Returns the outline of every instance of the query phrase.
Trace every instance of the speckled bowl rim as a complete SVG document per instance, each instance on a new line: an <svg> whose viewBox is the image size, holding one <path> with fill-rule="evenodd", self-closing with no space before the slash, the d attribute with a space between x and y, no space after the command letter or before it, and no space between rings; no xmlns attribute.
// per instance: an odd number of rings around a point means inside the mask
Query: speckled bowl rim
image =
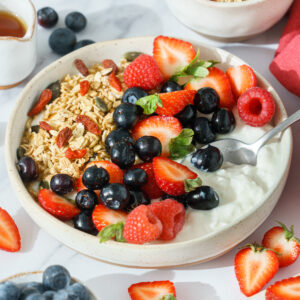
<svg viewBox="0 0 300 300"><path fill-rule="evenodd" d="M246 8L250 6L254 6L260 3L262 3L270 0L248 0L240 2L219 2L208 0L193 0L202 4L211 7L216 7L221 8L219 7L226 9L246 7Z"/></svg>
<svg viewBox="0 0 300 300"><path fill-rule="evenodd" d="M137 37L133 38L112 40L96 43L77 50L57 60L46 67L33 77L23 90L15 104L8 123L6 131L5 150L7 168L13 187L16 187L18 197L22 205L31 217L35 220L36 216L33 217L29 212L29 205L33 209L38 209L40 214L39 218L46 218L59 229L69 229L76 238L80 239L82 237L92 239L98 244L98 238L87 234L71 227L63 222L57 219L48 213L34 201L21 180L15 165L15 149L13 149L10 141L13 130L13 125L15 121L15 116L18 111L19 105L27 93L32 85L38 84L40 78L47 76L48 70L50 70L59 64L63 64L66 58L74 57L80 57L84 60L84 54L89 49L103 45L115 43L122 40L133 44L137 40L144 40L154 39L154 36L149 36L145 37ZM292 137L291 130L289 127L284 134L288 134L287 152L288 154L284 163L281 175L274 184L274 188L267 193L264 200L257 206L252 208L245 214L239 217L236 221L206 235L188 240L179 242L140 245L110 241L100 245L102 247L109 247L109 249L123 250L130 249L137 250L166 249L175 250L183 247L190 247L192 244L202 242L212 238L233 227L249 217L265 203L276 189L284 178L289 169L292 153ZM258 80L268 87L269 91L273 94L277 104L281 111L283 118L287 117L287 113L279 96L270 83L261 75L255 71ZM221 55L230 56L246 64L243 60L236 56L225 50L204 44L197 41L188 39L193 45L204 47L210 51L217 52ZM249 229L250 235L253 231L253 228ZM40 226L46 231L45 226ZM74 249L71 245L70 247Z"/></svg>

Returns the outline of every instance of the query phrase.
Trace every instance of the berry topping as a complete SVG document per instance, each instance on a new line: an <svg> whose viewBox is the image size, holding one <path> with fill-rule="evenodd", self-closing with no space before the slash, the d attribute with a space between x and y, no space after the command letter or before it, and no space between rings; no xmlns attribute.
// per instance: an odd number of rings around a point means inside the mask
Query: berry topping
<svg viewBox="0 0 300 300"><path fill-rule="evenodd" d="M79 300L90 300L91 298L91 297L88 290L87 289L84 285L78 282L76 282L72 284L67 288L67 291L73 294L74 294L79 297Z"/></svg>
<svg viewBox="0 0 300 300"><path fill-rule="evenodd" d="M178 113L173 116L175 117L179 120L183 127L188 126L190 126L194 121L196 117L196 110L194 106L194 105L189 104Z"/></svg>
<svg viewBox="0 0 300 300"><path fill-rule="evenodd" d="M124 103L128 103L135 104L138 99L148 96L148 93L144 90L138 87L134 87L127 89L124 93L122 99L123 104Z"/></svg>
<svg viewBox="0 0 300 300"><path fill-rule="evenodd" d="M267 90L257 87L249 89L238 98L237 107L240 118L247 124L251 126L258 127L262 126L270 122L275 112L275 102L271 94Z"/></svg>
<svg viewBox="0 0 300 300"><path fill-rule="evenodd" d="M74 50L76 50L89 45L92 44L96 43L95 42L95 41L87 39L79 41L75 44L75 45L73 49Z"/></svg>
<svg viewBox="0 0 300 300"><path fill-rule="evenodd" d="M82 190L77 193L75 200L77 207L82 210L93 210L94 208L98 203L98 199L97 195L94 191L90 190Z"/></svg>
<svg viewBox="0 0 300 300"><path fill-rule="evenodd" d="M39 170L37 165L33 159L31 157L27 156L23 156L19 161L18 163L19 173L23 181L31 181L37 179L39 174Z"/></svg>
<svg viewBox="0 0 300 300"><path fill-rule="evenodd" d="M171 199L167 199L165 200L153 203L149 207L154 213L161 221L163 227L162 232L159 239L166 240L170 240L175 238L177 234L183 227L185 220L185 210L183 205L175 200Z"/></svg>
<svg viewBox="0 0 300 300"><path fill-rule="evenodd" d="M209 210L214 208L218 206L219 204L219 198L218 194L214 191L214 189L208 186L202 186L197 188L193 191L187 194L186 199L187 203L191 208L199 210Z"/></svg>
<svg viewBox="0 0 300 300"><path fill-rule="evenodd" d="M51 190L57 194L59 194L61 195L69 193L73 191L74 183L73 178L70 176L66 174L57 174L53 176L52 177L50 181L50 186Z"/></svg>
<svg viewBox="0 0 300 300"><path fill-rule="evenodd" d="M181 195L185 193L185 181L188 179L196 179L198 175L190 170L190 169L183 165L171 160L167 158L159 157L153 158L153 168L155 176L156 181L161 190L168 194L176 196Z"/></svg>
<svg viewBox="0 0 300 300"><path fill-rule="evenodd" d="M224 108L222 108L214 112L214 113L212 117L211 122L213 128L216 133L226 134L232 131L235 127L236 122L233 114L232 111L228 110Z"/></svg>
<svg viewBox="0 0 300 300"><path fill-rule="evenodd" d="M117 72L118 74L119 69L115 62L113 60L109 59L104 59L102 62L102 66L106 69L110 68L111 69L113 70L111 72L116 74Z"/></svg>
<svg viewBox="0 0 300 300"><path fill-rule="evenodd" d="M154 41L153 55L162 73L165 77L167 79L174 75L177 72L181 70L192 61L196 54L192 44L188 42L177 39L164 36L157 36Z"/></svg>
<svg viewBox="0 0 300 300"><path fill-rule="evenodd" d="M67 28L59 28L55 30L54 30L50 36L49 40L49 44L52 50L56 53L62 55L64 55L72 51L74 46L76 43L76 36L73 31Z"/></svg>
<svg viewBox="0 0 300 300"><path fill-rule="evenodd" d="M248 297L253 295L260 291L266 283L268 283L274 276L277 273L279 264L276 254L271 250L266 249L257 245L249 245L248 247L241 250L236 254L234 263L236 276L242 293Z"/></svg>
<svg viewBox="0 0 300 300"><path fill-rule="evenodd" d="M16 252L20 250L21 246L21 239L18 228L17 227L14 221L7 211L1 208L0 209L0 249L3 250L11 252Z"/></svg>
<svg viewBox="0 0 300 300"><path fill-rule="evenodd" d="M0 284L0 298L4 300L17 299L19 299L20 294L20 290L18 286L12 282L8 281L6 281Z"/></svg>
<svg viewBox="0 0 300 300"><path fill-rule="evenodd" d="M101 190L100 197L101 201L103 202L105 206L111 209L117 210L121 210L125 209L128 204L129 200L129 193L125 185L118 183L112 183L107 185Z"/></svg>
<svg viewBox="0 0 300 300"><path fill-rule="evenodd" d="M125 239L128 243L142 244L158 239L162 232L162 224L158 217L153 213L149 206L144 205L140 205L133 210L131 212L127 217L124 228L123 235Z"/></svg>
<svg viewBox="0 0 300 300"><path fill-rule="evenodd" d="M43 109L52 99L52 92L50 89L46 89L42 91L38 100L35 104L33 108L28 112L28 116L32 117L33 116L39 114Z"/></svg>
<svg viewBox="0 0 300 300"><path fill-rule="evenodd" d="M135 87L139 87L146 90L150 90L156 87L164 80L163 76L160 71L156 62L153 57L145 54L141 54L143 55L138 56L135 60L128 65L124 71L124 81L126 85L130 88Z"/></svg>
<svg viewBox="0 0 300 300"><path fill-rule="evenodd" d="M142 164L137 164L132 167L133 169L138 168L142 169L143 170L147 173L147 183L141 187L142 191L148 195L150 199L156 199L161 197L164 193L158 186L156 182L154 173L153 168L153 164L151 163L140 163Z"/></svg>
<svg viewBox="0 0 300 300"><path fill-rule="evenodd" d="M78 12L72 12L68 14L65 19L65 23L67 27L76 32L78 32L82 30L86 27L87 21L85 17L82 13Z"/></svg>
<svg viewBox="0 0 300 300"><path fill-rule="evenodd" d="M117 92L121 92L122 90L122 85L119 79L115 74L113 71L111 74L109 74L108 80L111 87L117 91Z"/></svg>
<svg viewBox="0 0 300 300"><path fill-rule="evenodd" d="M133 144L134 142L128 130L122 129L123 128L118 128L118 129L111 131L108 135L105 140L105 144L107 152L110 152L110 149L116 144L122 141L124 141L129 142Z"/></svg>
<svg viewBox="0 0 300 300"><path fill-rule="evenodd" d="M129 212L131 211L140 205L147 205L151 203L151 202L147 194L146 194L142 191L138 189L133 189L135 190L129 190L130 198L129 202L126 208L126 211Z"/></svg>
<svg viewBox="0 0 300 300"><path fill-rule="evenodd" d="M87 149L72 150L71 148L68 148L65 153L65 157L69 159L78 159L82 158L86 155L87 151Z"/></svg>
<svg viewBox="0 0 300 300"><path fill-rule="evenodd" d="M43 276L43 285L48 289L50 289L56 291L66 288L70 285L71 281L71 277L70 274L67 269L62 266L58 265L54 265L49 267L44 271Z"/></svg>
<svg viewBox="0 0 300 300"><path fill-rule="evenodd" d="M151 136L142 136L136 141L135 148L140 159L141 159L146 162L150 162L156 156L160 156L160 155L162 151L162 146L160 141L158 138Z"/></svg>
<svg viewBox="0 0 300 300"><path fill-rule="evenodd" d="M139 188L147 183L148 177L146 171L140 168L134 168L136 169L131 169L127 171L124 175L124 184L133 189Z"/></svg>
<svg viewBox="0 0 300 300"><path fill-rule="evenodd" d="M185 87L185 89L192 90L197 90L204 87L209 87L214 89L217 93L220 99L220 107L226 107L230 109L235 105L235 103L231 89L231 86L228 78L224 72L216 67L208 68L209 74L207 77L194 79L189 82Z"/></svg>
<svg viewBox="0 0 300 300"><path fill-rule="evenodd" d="M92 220L92 211L84 210L86 211L83 211L79 214L73 218L74 229L75 228L79 230L90 234L95 235L98 233L98 230L96 229Z"/></svg>
<svg viewBox="0 0 300 300"><path fill-rule="evenodd" d="M220 99L217 93L213 88L207 87L203 87L198 90L194 97L194 103L198 111L205 114L209 114L217 110L220 104Z"/></svg>
<svg viewBox="0 0 300 300"><path fill-rule="evenodd" d="M242 66L233 67L229 68L226 73L230 81L233 93L236 98L236 99L249 89L256 86L257 82L256 76L252 68L247 65L240 65Z"/></svg>
<svg viewBox="0 0 300 300"><path fill-rule="evenodd" d="M37 17L39 25L46 28L50 28L55 26L58 20L58 15L56 11L53 8L49 7L43 7L37 11Z"/></svg>
<svg viewBox="0 0 300 300"><path fill-rule="evenodd" d="M102 188L104 186L109 183L109 174L106 169L102 167L98 167L97 165L92 165L94 166L89 167L85 170L83 174L82 181L84 185L87 189L94 190L98 190Z"/></svg>
<svg viewBox="0 0 300 300"><path fill-rule="evenodd" d="M182 87L177 83L173 81L168 81L164 83L160 91L160 93L169 93L171 92L178 91L182 90Z"/></svg>
<svg viewBox="0 0 300 300"><path fill-rule="evenodd" d="M80 211L74 204L62 197L47 189L39 189L38 199L42 207L48 212L54 216L62 220L70 220L74 217L80 213Z"/></svg>
<svg viewBox="0 0 300 300"><path fill-rule="evenodd" d="M113 146L110 151L111 161L117 165L122 169L127 169L131 167L134 164L135 160L135 151L134 147L131 143L122 141Z"/></svg>
<svg viewBox="0 0 300 300"><path fill-rule="evenodd" d="M84 80L80 82L80 94L81 96L85 96L88 93L90 85L89 81L85 80Z"/></svg>
<svg viewBox="0 0 300 300"><path fill-rule="evenodd" d="M207 144L212 142L216 140L216 135L212 127L212 125L210 121L206 118L204 117L200 117L196 119L193 125L194 134L195 140L199 143L203 144Z"/></svg>
<svg viewBox="0 0 300 300"><path fill-rule="evenodd" d="M202 170L200 171L212 172L216 171L221 168L223 162L223 158L222 154L219 150L219 149L213 146L209 145L208 146L204 148L204 147L199 149L192 155L191 162L196 168Z"/></svg>
<svg viewBox="0 0 300 300"><path fill-rule="evenodd" d="M118 128L130 129L131 127L135 125L139 118L142 114L142 110L139 106L129 103L121 103L115 110L113 114L113 120L115 124Z"/></svg>
<svg viewBox="0 0 300 300"><path fill-rule="evenodd" d="M132 137L136 140L143 136L153 136L159 139L162 145L162 156L169 156L169 143L171 139L179 135L182 130L182 127L180 123L176 118L168 116L152 116L137 123L132 131Z"/></svg>

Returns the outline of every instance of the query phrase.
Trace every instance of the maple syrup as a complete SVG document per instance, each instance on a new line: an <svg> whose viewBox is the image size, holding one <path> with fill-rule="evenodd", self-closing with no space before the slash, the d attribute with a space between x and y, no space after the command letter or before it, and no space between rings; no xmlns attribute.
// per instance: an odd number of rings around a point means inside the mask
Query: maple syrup
<svg viewBox="0 0 300 300"><path fill-rule="evenodd" d="M25 34L27 29L23 21L12 13L5 11L0 11L0 36L6 36L22 38Z"/></svg>

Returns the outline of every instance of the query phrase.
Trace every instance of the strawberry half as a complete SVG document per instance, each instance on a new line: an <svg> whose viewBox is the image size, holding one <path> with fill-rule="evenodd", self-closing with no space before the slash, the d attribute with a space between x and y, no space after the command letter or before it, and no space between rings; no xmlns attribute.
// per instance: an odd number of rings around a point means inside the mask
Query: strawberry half
<svg viewBox="0 0 300 300"><path fill-rule="evenodd" d="M279 267L284 267L290 265L296 261L299 256L300 252L300 240L294 237L293 227L292 225L290 230L283 224L279 223L282 225L278 226L272 228L265 233L262 243L263 247L271 249L278 253Z"/></svg>
<svg viewBox="0 0 300 300"><path fill-rule="evenodd" d="M52 215L62 220L67 221L65 220L70 220L74 217L80 213L80 210L71 202L62 197L59 196L50 190L46 189L40 189L39 192L38 196L38 200L43 208Z"/></svg>
<svg viewBox="0 0 300 300"><path fill-rule="evenodd" d="M296 276L298 277L293 277L277 282L274 284L268 287L266 291L265 298L267 300L299 300L300 298L300 276Z"/></svg>
<svg viewBox="0 0 300 300"><path fill-rule="evenodd" d="M208 69L210 74L206 77L191 80L185 87L185 89L190 90L197 90L204 87L211 87L216 91L220 98L220 106L232 109L235 104L235 101L232 92L230 82L226 74L221 70L215 67L212 67Z"/></svg>
<svg viewBox="0 0 300 300"><path fill-rule="evenodd" d="M173 283L169 281L156 281L152 282L142 282L131 285L128 289L129 294L132 300L159 300L163 298L164 296L168 295L172 295L176 298L176 292L175 287Z"/></svg>
<svg viewBox="0 0 300 300"><path fill-rule="evenodd" d="M101 204L95 207L92 214L92 219L94 224L98 231L100 231L105 227L109 225L118 223L119 222L125 222L127 217L127 215L125 212L116 210L112 210Z"/></svg>
<svg viewBox="0 0 300 300"><path fill-rule="evenodd" d="M164 36L159 36L154 39L153 55L158 65L160 70L166 79L170 78L173 75L177 72L180 71L192 61L196 54L192 44L188 42L177 39Z"/></svg>
<svg viewBox="0 0 300 300"><path fill-rule="evenodd" d="M193 104L194 102L194 95L196 94L196 90L181 90L183 91L178 91L167 93L162 93L158 95L160 98L162 103L162 107L157 107L155 112L159 115L172 116L178 113L184 109L188 104Z"/></svg>
<svg viewBox="0 0 300 300"><path fill-rule="evenodd" d="M21 238L19 232L19 231L14 221L7 211L1 208L0 209L0 249L11 252L16 252L20 250L21 246Z"/></svg>
<svg viewBox="0 0 300 300"><path fill-rule="evenodd" d="M181 164L164 157L155 157L153 160L153 168L155 177L157 184L160 188L162 190L167 194L175 196L184 194L185 192L184 182L188 179L193 179L197 178L197 174L189 169L189 168Z"/></svg>
<svg viewBox="0 0 300 300"><path fill-rule="evenodd" d="M182 126L177 118L169 116L152 116L137 123L134 127L132 131L132 137L136 140L143 136L153 136L159 139L162 145L162 153L161 155L165 157L169 156L169 143L171 139L179 135L182 130Z"/></svg>
<svg viewBox="0 0 300 300"><path fill-rule="evenodd" d="M279 263L276 254L271 250L269 250L255 244L241 250L236 254L234 264L236 277L238 281L240 288L241 292L248 297L253 295L257 293L262 289L264 285L272 279L277 272L279 267Z"/></svg>

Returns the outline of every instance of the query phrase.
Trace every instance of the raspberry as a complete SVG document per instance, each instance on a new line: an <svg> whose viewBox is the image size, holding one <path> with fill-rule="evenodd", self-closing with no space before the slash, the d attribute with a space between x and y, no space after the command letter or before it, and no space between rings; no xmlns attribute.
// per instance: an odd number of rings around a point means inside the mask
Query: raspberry
<svg viewBox="0 0 300 300"><path fill-rule="evenodd" d="M132 243L139 244L143 244L157 239L161 234L162 230L162 226L161 222L155 214L150 210L149 206L144 205L140 205L133 210L127 217L124 228L123 235L127 242Z"/></svg>
<svg viewBox="0 0 300 300"><path fill-rule="evenodd" d="M275 102L271 94L266 90L258 87L254 87L249 89L238 98L237 105L238 112L241 119L247 124L254 127L259 127L264 125L269 122L272 118L274 114L275 110Z"/></svg>
<svg viewBox="0 0 300 300"><path fill-rule="evenodd" d="M139 56L128 66L126 68L124 72L124 79L125 83L129 88L134 87L138 87L142 88L146 90L150 90L158 86L164 79L163 75L162 75L156 62L152 56L146 55L144 54Z"/></svg>
<svg viewBox="0 0 300 300"><path fill-rule="evenodd" d="M153 213L158 217L161 222L163 227L162 232L159 239L166 240L170 240L176 237L177 233L182 229L185 221L185 210L183 205L175 200L171 199L167 199L162 201L153 203L149 206Z"/></svg>

